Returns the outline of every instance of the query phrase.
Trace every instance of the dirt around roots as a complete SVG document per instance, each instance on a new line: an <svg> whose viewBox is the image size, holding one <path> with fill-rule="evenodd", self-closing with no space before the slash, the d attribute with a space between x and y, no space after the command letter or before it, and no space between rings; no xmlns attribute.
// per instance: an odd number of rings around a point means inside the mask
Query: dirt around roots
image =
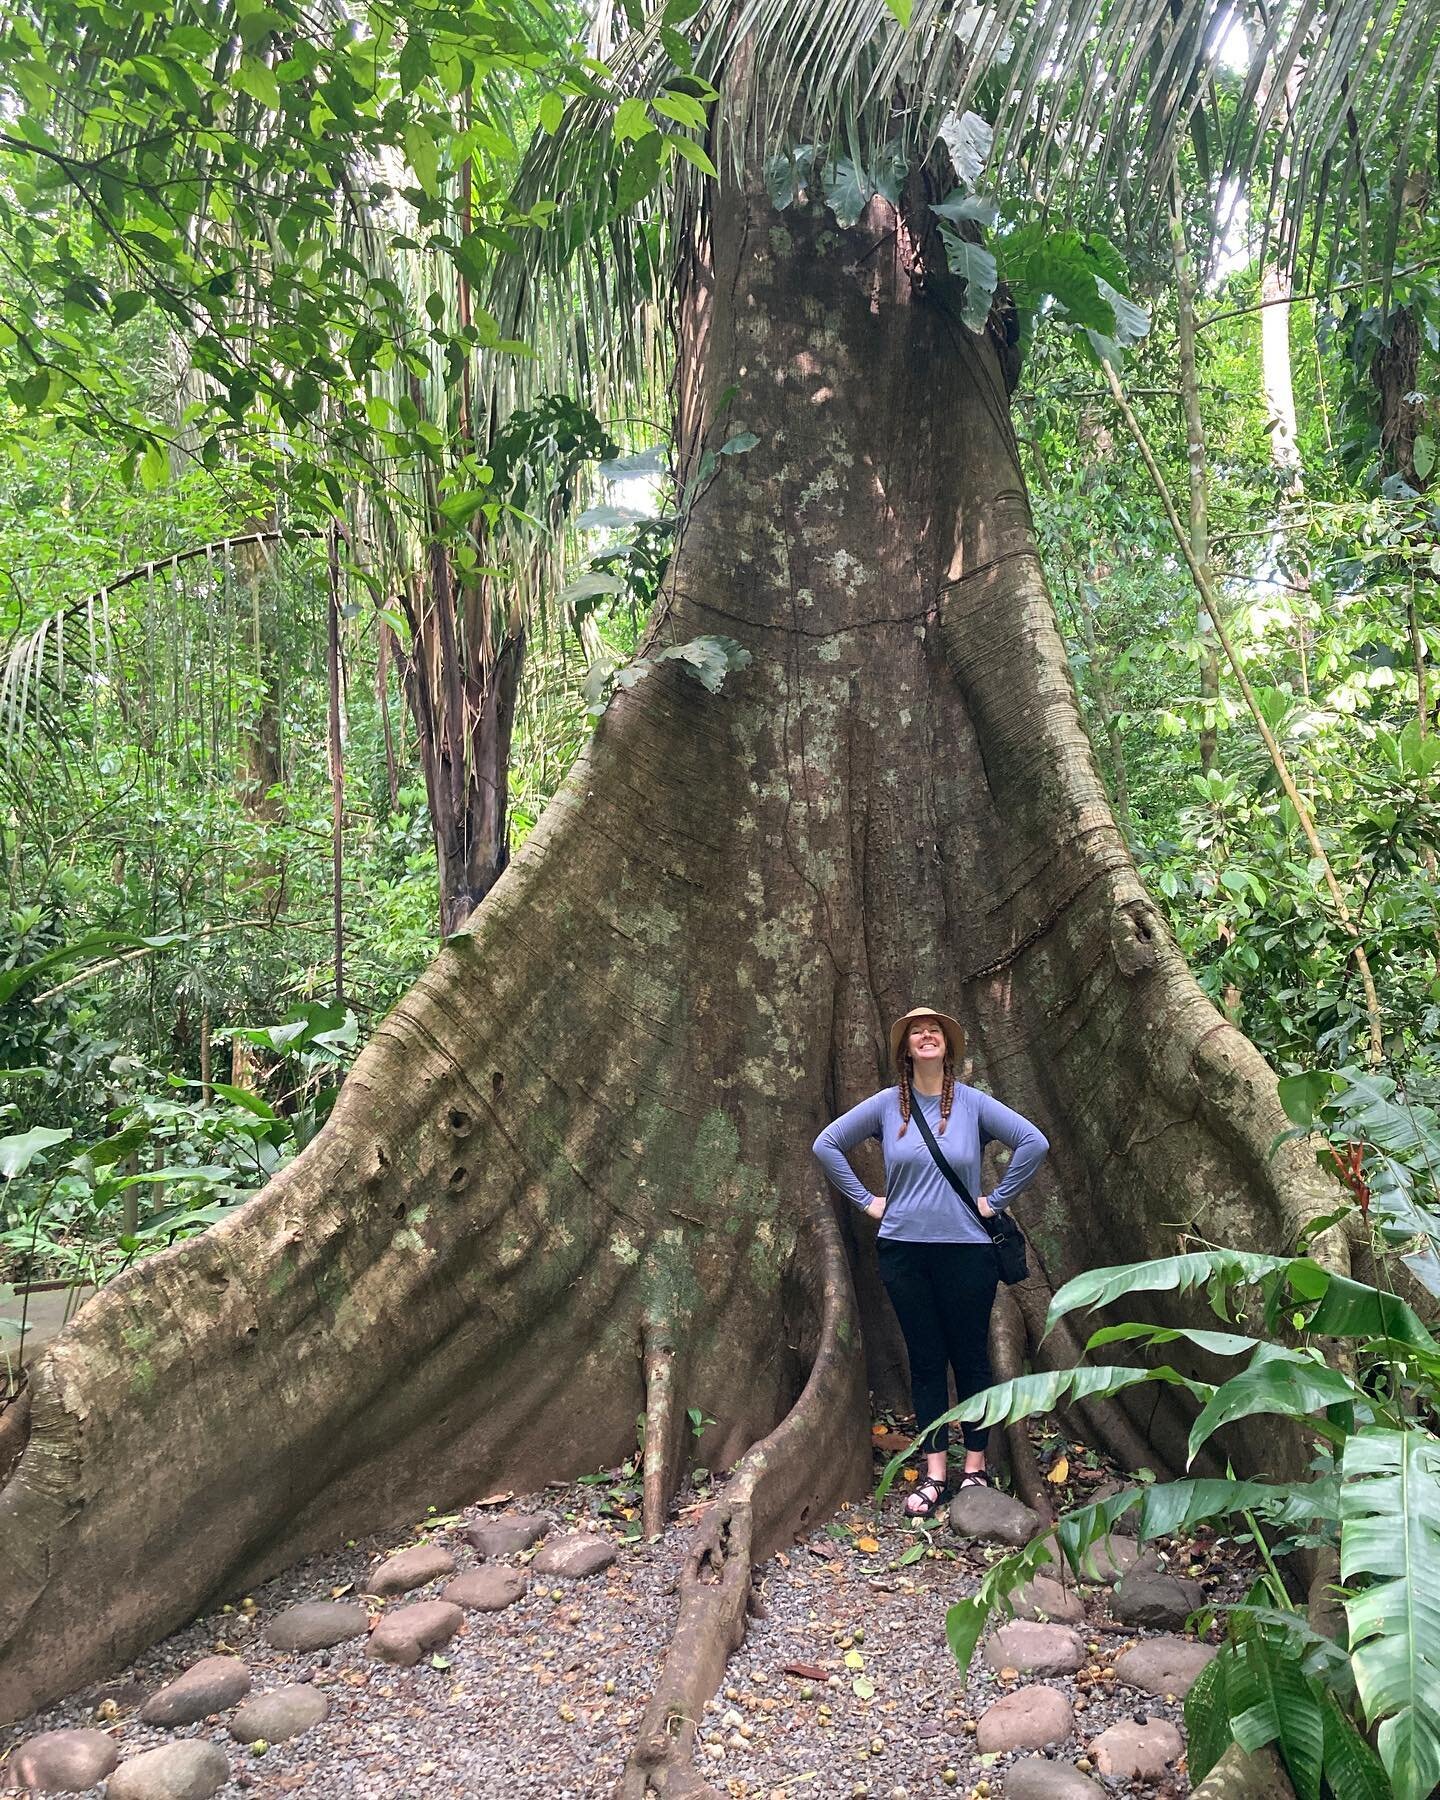
<svg viewBox="0 0 1440 1800"><path fill-rule="evenodd" d="M300 1564L163 1641L126 1670L0 1733L0 1793L18 1745L41 1731L97 1726L114 1737L122 1758L189 1736L223 1748L232 1770L220 1799L503 1800L524 1793L560 1800L597 1800L614 1792L677 1618L676 1585L689 1534L707 1495L688 1490L659 1541L640 1540L636 1486L620 1475L611 1481L560 1486L422 1522L410 1533L365 1540ZM878 1520L872 1507L854 1507L756 1572L748 1635L700 1723L696 1770L720 1792L741 1800L972 1793L982 1781L998 1796L1011 1755L980 1756L974 1726L989 1704L1028 1680L1001 1677L979 1657L963 1685L944 1642L945 1605L974 1588L988 1560L983 1548L960 1545L942 1523L917 1561L900 1561L923 1537L901 1517L902 1489ZM366 1637L305 1654L273 1649L263 1631L278 1614L302 1600L357 1599L380 1558L420 1543L445 1547L461 1573L482 1561L463 1535L466 1525L532 1511L550 1514L553 1538L581 1528L616 1546L611 1566L579 1580L531 1572L525 1597L497 1612L467 1611L460 1632L412 1668L390 1666L368 1655ZM256 1753L227 1732L234 1710L172 1731L140 1722L139 1708L163 1683L216 1652L240 1654L251 1676L251 1697L288 1683L308 1683L329 1700L329 1717L299 1736ZM1183 1724L1180 1707L1121 1686L1104 1672L1136 1634L1107 1620L1105 1587L1085 1588L1087 1664L1078 1674L1047 1679L1077 1706L1077 1734L1055 1752L1073 1763L1103 1726L1139 1714ZM1244 1578L1232 1554L1202 1570L1213 1597L1237 1595ZM441 1594L449 1575L368 1608L379 1616ZM1189 1792L1183 1764L1149 1791L1170 1800ZM524 1570L541 1546L492 1560Z"/></svg>

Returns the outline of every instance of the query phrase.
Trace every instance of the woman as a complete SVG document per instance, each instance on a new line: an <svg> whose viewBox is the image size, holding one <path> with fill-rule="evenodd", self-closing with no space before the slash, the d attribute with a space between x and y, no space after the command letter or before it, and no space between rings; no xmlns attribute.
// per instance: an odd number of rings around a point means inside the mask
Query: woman
<svg viewBox="0 0 1440 1800"><path fill-rule="evenodd" d="M955 1081L954 1069L964 1047L964 1031L954 1019L930 1008L914 1008L890 1027L890 1050L900 1081L857 1105L821 1132L812 1147L834 1186L881 1223L877 1251L880 1272L906 1340L916 1418L924 1425L948 1410L947 1364L953 1368L960 1401L991 1385L987 1332L998 1282L997 1258L986 1228L940 1170L911 1114L923 1114L939 1149L986 1219L994 1216L1031 1183L1050 1146L1042 1133L1027 1120L974 1087ZM947 1495L948 1431L943 1425L926 1435L926 1478L907 1496L906 1513L917 1520L932 1518ZM883 1145L886 1192L871 1196L847 1162L847 1153L871 1136ZM989 1484L985 1465L988 1431L965 1423L962 1488ZM983 1148L990 1139L1008 1145L1014 1153L1007 1174L990 1196L980 1195Z"/></svg>

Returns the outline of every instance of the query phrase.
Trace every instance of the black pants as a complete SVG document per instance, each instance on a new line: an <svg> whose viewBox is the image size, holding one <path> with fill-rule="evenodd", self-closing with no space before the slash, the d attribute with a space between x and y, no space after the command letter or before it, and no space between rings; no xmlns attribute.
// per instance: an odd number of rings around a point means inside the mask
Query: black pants
<svg viewBox="0 0 1440 1800"><path fill-rule="evenodd" d="M901 1327L908 1353L914 1408L921 1428L949 1410L947 1364L954 1370L957 1399L961 1402L992 1384L987 1335L998 1282L997 1255L989 1245L953 1243L916 1243L879 1238L877 1245L879 1271ZM962 1428L966 1450L984 1450L990 1431L967 1423ZM941 1426L928 1436L921 1448L943 1453L949 1446L948 1427Z"/></svg>

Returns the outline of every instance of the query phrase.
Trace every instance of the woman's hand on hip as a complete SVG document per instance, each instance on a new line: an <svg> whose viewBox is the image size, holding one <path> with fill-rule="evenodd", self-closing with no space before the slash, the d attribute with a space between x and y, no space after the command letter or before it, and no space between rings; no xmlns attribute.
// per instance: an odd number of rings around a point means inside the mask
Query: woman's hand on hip
<svg viewBox="0 0 1440 1800"><path fill-rule="evenodd" d="M977 1209L983 1218L994 1218L997 1214L997 1209L992 1206L988 1198L984 1196L980 1196L977 1201Z"/></svg>
<svg viewBox="0 0 1440 1800"><path fill-rule="evenodd" d="M882 1219L888 1201L885 1195L872 1195L870 1202L864 1209L868 1216L876 1220Z"/></svg>

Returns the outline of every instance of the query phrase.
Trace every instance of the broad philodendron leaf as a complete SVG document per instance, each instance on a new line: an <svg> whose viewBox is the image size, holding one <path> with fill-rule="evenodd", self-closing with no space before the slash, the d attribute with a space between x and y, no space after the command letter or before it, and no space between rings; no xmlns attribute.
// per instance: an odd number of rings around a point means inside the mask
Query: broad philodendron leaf
<svg viewBox="0 0 1440 1800"><path fill-rule="evenodd" d="M1123 348L1133 347L1149 335L1151 319L1148 309L1125 296L1100 275L1096 277L1096 286L1099 297L1110 306L1114 316L1113 340Z"/></svg>
<svg viewBox="0 0 1440 1800"><path fill-rule="evenodd" d="M1142 1540L1171 1535L1205 1520L1223 1518L1247 1510L1277 1525L1297 1526L1339 1520L1338 1483L1334 1476L1321 1476L1312 1480L1289 1483L1270 1483L1219 1478L1184 1478L1173 1482L1155 1483L1142 1490L1136 1533ZM1065 1542L1062 1522L1061 1541Z"/></svg>
<svg viewBox="0 0 1440 1800"><path fill-rule="evenodd" d="M966 195L956 189L942 200L930 202L930 209L936 216L952 223L972 222L990 230L997 224L999 216L999 203L994 197L985 195Z"/></svg>
<svg viewBox="0 0 1440 1800"><path fill-rule="evenodd" d="M584 600L617 595L624 592L624 582L615 576L594 569L579 576L564 587L557 598L561 607L571 607Z"/></svg>
<svg viewBox="0 0 1440 1800"><path fill-rule="evenodd" d="M776 208L783 211L793 204L810 183L816 150L813 144L802 144L767 157L763 172L767 189Z"/></svg>
<svg viewBox="0 0 1440 1800"><path fill-rule="evenodd" d="M871 200L878 195L894 205L898 200L905 167L892 159L883 158L880 167L865 169L845 155L825 164L821 172L825 200L841 227L848 228L856 224Z"/></svg>
<svg viewBox="0 0 1440 1800"><path fill-rule="evenodd" d="M653 446L639 452L602 462L598 465L600 474L610 480L641 475L659 475L665 473L666 459L666 447L662 444Z"/></svg>
<svg viewBox="0 0 1440 1800"><path fill-rule="evenodd" d="M585 509L575 520L576 529L581 531L623 527L638 522L648 516L636 510L620 506L602 504Z"/></svg>
<svg viewBox="0 0 1440 1800"><path fill-rule="evenodd" d="M729 673L746 667L752 660L750 651L733 639L715 636L703 636L676 646L670 646L654 654L652 661L678 660L710 693L718 693Z"/></svg>
<svg viewBox="0 0 1440 1800"><path fill-rule="evenodd" d="M1359 1699L1369 1726L1378 1726L1378 1748L1398 1800L1426 1800L1440 1781L1440 1440L1421 1427L1403 1431L1372 1429L1357 1432L1346 1444L1342 1466L1341 1580L1353 1590L1344 1601Z"/></svg>
<svg viewBox="0 0 1440 1800"><path fill-rule="evenodd" d="M1319 1111L1333 1091L1336 1079L1332 1071L1310 1070L1280 1078L1277 1085L1279 1099L1286 1114L1294 1124L1306 1130L1313 1129Z"/></svg>
<svg viewBox="0 0 1440 1800"><path fill-rule="evenodd" d="M1320 1301L1307 1322L1307 1330L1318 1336L1359 1338L1417 1351L1431 1359L1440 1358L1440 1345L1409 1305L1396 1295L1384 1293L1371 1285L1333 1274Z"/></svg>
<svg viewBox="0 0 1440 1800"><path fill-rule="evenodd" d="M1333 1430L1310 1416L1329 1405L1354 1405L1364 1397L1345 1374L1307 1356L1272 1346L1264 1346L1250 1366L1218 1387L1191 1428L1186 1457L1190 1462L1212 1434L1226 1424L1258 1414L1275 1414L1298 1419L1311 1419L1312 1428L1330 1435Z"/></svg>
<svg viewBox="0 0 1440 1800"><path fill-rule="evenodd" d="M944 116L937 133L946 146L957 178L968 186L973 186L985 169L993 149L994 133L990 124L972 110L959 114L952 112Z"/></svg>
<svg viewBox="0 0 1440 1800"><path fill-rule="evenodd" d="M24 1173L36 1156L71 1138L74 1132L70 1129L34 1127L28 1131L0 1139L0 1176L7 1180L13 1179Z"/></svg>
<svg viewBox="0 0 1440 1800"><path fill-rule="evenodd" d="M961 237L952 230L944 229L942 235L944 240L948 265L952 273L964 279L966 284L962 305L962 318L967 327L977 333L984 331L993 300L998 278L996 258L982 246Z"/></svg>

